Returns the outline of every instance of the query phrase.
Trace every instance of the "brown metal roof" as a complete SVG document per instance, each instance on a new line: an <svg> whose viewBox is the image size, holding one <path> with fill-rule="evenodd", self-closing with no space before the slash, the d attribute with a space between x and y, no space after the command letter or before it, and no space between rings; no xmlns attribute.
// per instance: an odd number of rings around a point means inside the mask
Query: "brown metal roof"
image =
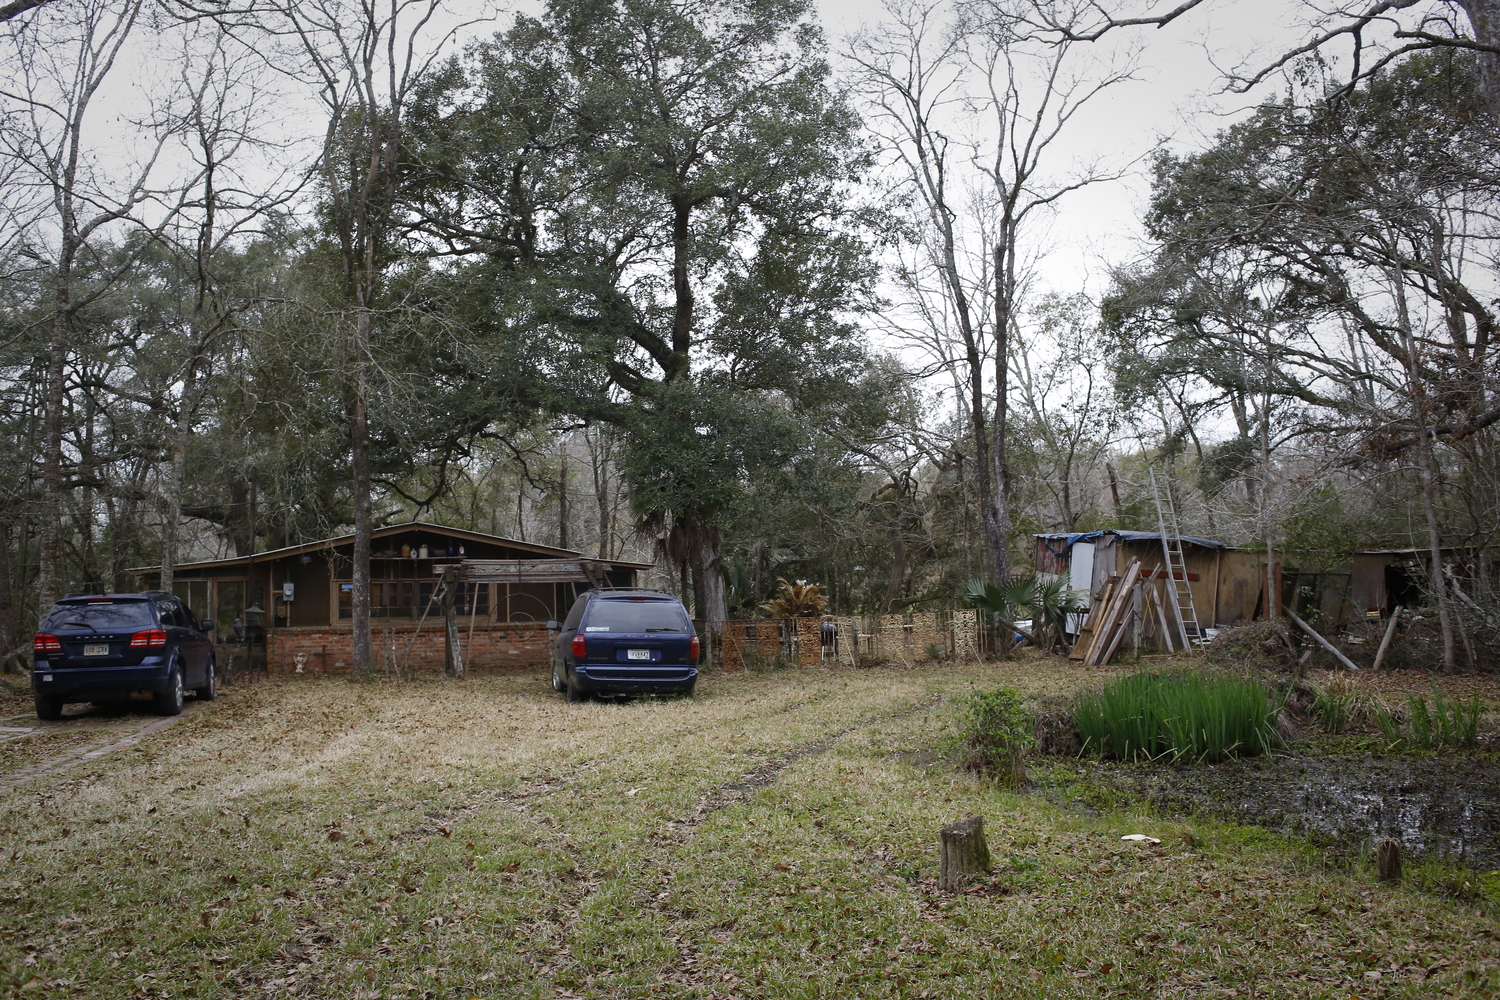
<svg viewBox="0 0 1500 1000"><path fill-rule="evenodd" d="M423 530L465 540L506 546L530 551L542 556L557 558L581 558L580 552L465 529L419 521L413 521L373 529L372 539L384 538L415 530ZM177 564L176 570L189 570L227 568L271 561L290 556L353 543L353 533L239 557ZM655 564L615 560L599 560L620 568L649 569ZM125 572L144 573L159 570L159 566L129 568Z"/></svg>

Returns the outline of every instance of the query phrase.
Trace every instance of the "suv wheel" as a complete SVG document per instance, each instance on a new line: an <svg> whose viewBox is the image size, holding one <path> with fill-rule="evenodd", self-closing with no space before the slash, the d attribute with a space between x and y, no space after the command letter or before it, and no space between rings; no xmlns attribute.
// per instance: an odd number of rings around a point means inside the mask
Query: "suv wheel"
<svg viewBox="0 0 1500 1000"><path fill-rule="evenodd" d="M184 704L184 690L181 673L175 664L171 667L167 683L167 691L155 697L155 707L158 713L167 716L175 716L182 712Z"/></svg>
<svg viewBox="0 0 1500 1000"><path fill-rule="evenodd" d="M206 680L204 685L197 689L196 694L198 700L207 701L216 700L216 663L214 658L210 656L206 670Z"/></svg>
<svg viewBox="0 0 1500 1000"><path fill-rule="evenodd" d="M64 702L59 698L35 694L35 711L39 720L57 720L61 718Z"/></svg>

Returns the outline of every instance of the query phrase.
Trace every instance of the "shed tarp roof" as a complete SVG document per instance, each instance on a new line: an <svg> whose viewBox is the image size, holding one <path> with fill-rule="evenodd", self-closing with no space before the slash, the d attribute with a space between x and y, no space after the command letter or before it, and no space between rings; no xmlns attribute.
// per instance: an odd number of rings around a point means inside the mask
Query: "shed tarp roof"
<svg viewBox="0 0 1500 1000"><path fill-rule="evenodd" d="M1034 536L1044 541L1050 551L1057 555L1063 555L1075 544L1081 541L1091 541L1107 534L1129 542L1140 542L1161 543L1162 535L1158 532L1149 532L1121 529L1104 529L1092 532L1065 534L1038 534ZM1220 541L1190 536L1179 536L1182 543L1213 549L1227 549L1231 547Z"/></svg>

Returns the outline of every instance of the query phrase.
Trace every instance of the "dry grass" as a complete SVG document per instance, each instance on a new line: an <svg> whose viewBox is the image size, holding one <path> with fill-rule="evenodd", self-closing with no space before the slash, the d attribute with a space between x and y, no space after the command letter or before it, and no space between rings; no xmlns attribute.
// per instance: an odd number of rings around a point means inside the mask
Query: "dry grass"
<svg viewBox="0 0 1500 1000"><path fill-rule="evenodd" d="M0 848L10 860L0 880L0 995L118 997L1093 997L1116 996L1399 997L1495 994L1500 964L1493 913L1412 890L1378 888L1367 870L1332 867L1303 846L1266 834L1203 822L1188 826L1125 812L1085 816L1028 796L1007 794L940 766L922 767L950 710L944 700L977 682L1054 695L1110 674L1034 660L1017 665L862 671L790 671L705 679L696 701L568 706L536 675L393 686L310 679L246 688L138 744L70 771L38 777L0 800ZM986 816L997 873L975 892L947 897L935 890L937 826L978 811ZM1119 842L1130 831L1161 837L1155 850Z"/></svg>

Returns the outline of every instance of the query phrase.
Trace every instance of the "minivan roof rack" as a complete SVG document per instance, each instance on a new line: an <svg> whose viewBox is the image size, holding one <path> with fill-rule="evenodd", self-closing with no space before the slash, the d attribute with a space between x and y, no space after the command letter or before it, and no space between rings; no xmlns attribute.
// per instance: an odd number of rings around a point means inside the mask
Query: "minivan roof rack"
<svg viewBox="0 0 1500 1000"><path fill-rule="evenodd" d="M608 587L595 587L591 589L596 592L613 592L624 591L646 593L661 594L667 596L677 596L668 591L657 588L635 587L625 587L612 586Z"/></svg>

